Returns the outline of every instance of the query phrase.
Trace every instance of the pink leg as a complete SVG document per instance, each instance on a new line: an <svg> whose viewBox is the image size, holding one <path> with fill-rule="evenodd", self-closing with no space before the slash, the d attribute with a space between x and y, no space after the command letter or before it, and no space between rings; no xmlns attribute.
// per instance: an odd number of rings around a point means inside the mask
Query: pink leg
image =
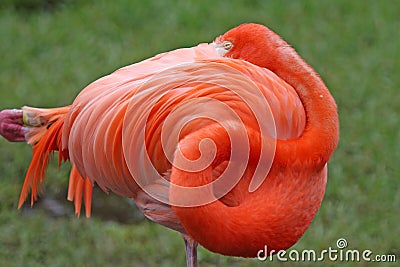
<svg viewBox="0 0 400 267"><path fill-rule="evenodd" d="M185 244L186 254L187 267L197 267L197 248L198 244L197 241L196 241L187 235L186 234L182 234Z"/></svg>
<svg viewBox="0 0 400 267"><path fill-rule="evenodd" d="M22 115L23 117L23 111L14 109L12 110L2 110L0 113L0 135L6 139L11 142L22 142L26 141L25 136L26 131L27 133L27 128L28 127L24 126Z"/></svg>

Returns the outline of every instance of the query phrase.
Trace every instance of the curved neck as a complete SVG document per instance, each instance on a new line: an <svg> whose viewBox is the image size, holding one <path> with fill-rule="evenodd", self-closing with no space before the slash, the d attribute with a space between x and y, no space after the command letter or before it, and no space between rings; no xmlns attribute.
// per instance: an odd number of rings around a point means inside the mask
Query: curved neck
<svg viewBox="0 0 400 267"><path fill-rule="evenodd" d="M332 96L322 80L314 70L308 65L303 60L291 47L286 46L277 50L281 53L272 70L295 89L304 107L306 115L306 123L305 128L302 134L299 138L292 140L278 140L275 160L279 163L284 165L291 164L298 162L302 168L309 166L310 167L320 169L325 165L336 148L339 137L339 123L336 104Z"/></svg>

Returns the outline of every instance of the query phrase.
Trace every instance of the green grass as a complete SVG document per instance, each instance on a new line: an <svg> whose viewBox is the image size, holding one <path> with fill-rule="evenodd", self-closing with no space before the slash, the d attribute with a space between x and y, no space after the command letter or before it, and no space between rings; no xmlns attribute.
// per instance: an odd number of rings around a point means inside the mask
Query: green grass
<svg viewBox="0 0 400 267"><path fill-rule="evenodd" d="M0 3L0 109L27 105L43 107L68 105L80 90L92 81L120 67L168 50L210 41L228 29L243 22L258 22L268 25L286 39L322 76L338 103L341 126L340 144L330 163L328 186L323 204L310 228L294 248L322 250L334 246L338 238L346 238L351 249L370 249L376 254L395 254L400 261L400 190L399 186L400 130L400 74L400 48L399 21L400 1L287 1L166 1L152 0L144 1L70 0L54 6L42 5L40 0L29 1L32 5L24 6L24 1L13 0ZM67 215L55 217L41 201L34 209L16 209L19 193L31 155L30 148L23 144L12 144L0 139L0 266L180 266L184 264L183 243L177 233L137 216L126 224L112 216L104 217L107 212L103 206L95 207L92 219L74 218L72 204L66 203ZM260 262L256 260L225 257L211 253L201 248L199 254L200 266L362 266L367 263L345 263L329 261L317 263L296 263ZM66 194L68 167L63 167L59 172L53 163L48 172L48 179L45 183L46 196L62 204ZM138 214L136 208L123 205L119 213ZM114 214L125 201L112 199L117 207L112 208ZM96 196L99 201L107 202L111 197ZM380 266L392 266L388 262Z"/></svg>

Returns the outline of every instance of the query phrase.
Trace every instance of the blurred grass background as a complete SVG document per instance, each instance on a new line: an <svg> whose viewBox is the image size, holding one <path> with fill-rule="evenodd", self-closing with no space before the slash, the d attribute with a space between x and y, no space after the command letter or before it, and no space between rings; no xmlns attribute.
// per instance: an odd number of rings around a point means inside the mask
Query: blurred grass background
<svg viewBox="0 0 400 267"><path fill-rule="evenodd" d="M214 0L196 1L122 0L118 1L96 0L3 0L0 5L0 109L18 107L25 105L44 107L68 105L81 89L94 80L120 67L175 48L193 46L201 42L209 42L227 30L243 22L258 22L269 26L295 47L300 54L321 74L338 103L341 123L341 138L339 147L331 161L327 192L321 208L310 228L294 248L320 251L329 247L336 248L336 239L347 238L349 249L372 250L374 254L395 254L400 261L400 190L399 186L400 168L397 163L400 157L400 92L400 33L400 1L262 1L220 1ZM12 144L0 139L0 266L181 266L185 264L183 242L178 234L143 218L134 207L127 204L125 200L95 192L92 219L75 218L72 203L65 201L69 166L63 166L59 172L55 164L49 168L44 187L46 194L33 209L25 207L21 210L16 209L20 189L31 157L31 149L25 144ZM350 263L326 261L321 263L295 263L261 262L254 259L231 258L213 254L200 247L199 258L200 266L329 266L363 266L367 263ZM393 266L387 262L378 266Z"/></svg>

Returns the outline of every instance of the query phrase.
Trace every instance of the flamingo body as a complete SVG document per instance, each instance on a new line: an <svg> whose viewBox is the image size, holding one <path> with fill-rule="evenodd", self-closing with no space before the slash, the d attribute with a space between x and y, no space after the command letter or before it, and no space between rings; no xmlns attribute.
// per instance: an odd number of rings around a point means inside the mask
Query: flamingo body
<svg viewBox="0 0 400 267"><path fill-rule="evenodd" d="M31 202L35 201L50 153L59 151L59 161L70 160L72 165L69 187L68 199L73 200L78 215L84 200L87 217L90 213L92 187L95 183L105 191L111 191L123 197L133 198L140 209L151 220L178 231L212 251L226 255L253 257L267 244L269 251L289 248L303 235L320 207L327 182L327 162L336 147L338 139L338 123L335 103L321 79L286 43L264 26L255 24L244 24L217 38L215 44L201 44L195 47L175 50L123 68L90 84L76 98L70 106L52 109L23 108L25 115L39 123L28 128L27 141L33 145L33 158L21 193L20 207L32 187Z"/></svg>

